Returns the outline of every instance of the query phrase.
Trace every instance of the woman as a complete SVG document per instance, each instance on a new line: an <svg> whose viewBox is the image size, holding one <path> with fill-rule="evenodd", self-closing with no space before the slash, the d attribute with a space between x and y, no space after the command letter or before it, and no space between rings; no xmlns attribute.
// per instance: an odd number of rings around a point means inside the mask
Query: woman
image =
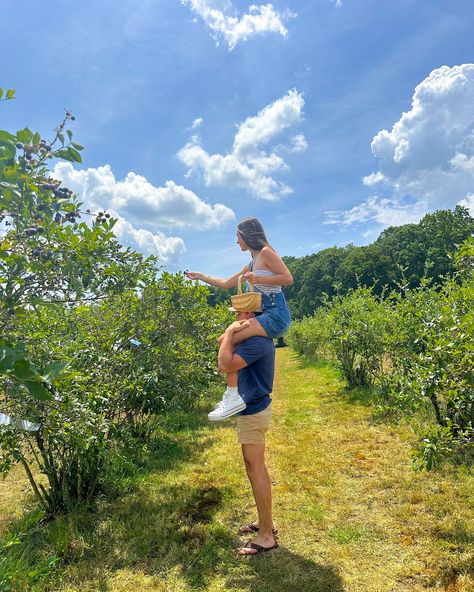
<svg viewBox="0 0 474 592"><path fill-rule="evenodd" d="M272 338L281 337L289 328L291 321L291 316L281 287L289 285L293 282L292 275L281 258L269 244L261 224L255 217L250 217L239 223L237 227L237 241L242 251L250 251L252 259L250 263L234 275L226 279L216 278L197 272L186 272L188 279L199 280L216 287L227 289L237 286L239 275L252 285L255 290L262 293L262 312L257 312L256 316L242 323L242 329L234 334L233 346L253 336L260 336ZM238 373L229 373L227 377L227 387L222 400L209 415L210 420L227 418L244 409L246 405L238 392Z"/></svg>

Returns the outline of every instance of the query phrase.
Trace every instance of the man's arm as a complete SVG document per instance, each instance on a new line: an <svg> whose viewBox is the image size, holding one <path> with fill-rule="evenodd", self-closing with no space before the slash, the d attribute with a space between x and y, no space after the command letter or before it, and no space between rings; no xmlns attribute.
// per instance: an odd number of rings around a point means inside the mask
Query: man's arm
<svg viewBox="0 0 474 592"><path fill-rule="evenodd" d="M242 368L246 367L248 364L242 357L234 353L232 342L232 338L234 333L248 326L248 321L236 321L229 326L224 333L220 346L218 357L218 368L220 372L226 373L235 372Z"/></svg>

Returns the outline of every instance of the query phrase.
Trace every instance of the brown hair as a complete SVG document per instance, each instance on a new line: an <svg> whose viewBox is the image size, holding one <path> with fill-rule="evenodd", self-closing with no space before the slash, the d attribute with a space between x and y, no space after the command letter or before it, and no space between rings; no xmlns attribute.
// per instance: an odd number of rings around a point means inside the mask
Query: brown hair
<svg viewBox="0 0 474 592"><path fill-rule="evenodd" d="M256 251L260 251L264 247L269 245L262 224L254 217L249 217L240 222L237 227L237 230L249 248Z"/></svg>

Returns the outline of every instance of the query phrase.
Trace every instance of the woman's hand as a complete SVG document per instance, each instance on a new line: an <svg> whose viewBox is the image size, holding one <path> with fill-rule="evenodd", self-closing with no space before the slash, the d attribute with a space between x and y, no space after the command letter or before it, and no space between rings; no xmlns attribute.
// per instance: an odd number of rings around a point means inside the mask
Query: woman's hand
<svg viewBox="0 0 474 592"><path fill-rule="evenodd" d="M186 271L185 274L185 275L188 279L195 280L202 280L203 276L203 274L199 272Z"/></svg>
<svg viewBox="0 0 474 592"><path fill-rule="evenodd" d="M243 275L243 279L249 283L253 285L255 283L256 277L254 272L247 272Z"/></svg>

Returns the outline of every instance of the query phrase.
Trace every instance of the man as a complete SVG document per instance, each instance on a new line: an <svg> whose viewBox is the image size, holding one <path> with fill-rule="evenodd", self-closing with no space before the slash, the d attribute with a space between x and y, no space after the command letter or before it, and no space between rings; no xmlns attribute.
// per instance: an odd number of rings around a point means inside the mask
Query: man
<svg viewBox="0 0 474 592"><path fill-rule="evenodd" d="M269 551L278 547L273 529L271 483L265 463L265 436L270 422L272 409L270 396L273 386L275 359L275 349L271 338L258 336L252 337L233 348L232 343L233 334L248 326L248 319L253 317L255 313L238 313L238 320L227 328L222 339L218 356L219 371L225 373L238 371L238 389L246 404L246 408L237 416L237 427L238 439L241 446L247 474L251 484L258 514L258 525L251 524L243 528L241 532L259 531L254 539L238 549L239 555L251 555Z"/></svg>

